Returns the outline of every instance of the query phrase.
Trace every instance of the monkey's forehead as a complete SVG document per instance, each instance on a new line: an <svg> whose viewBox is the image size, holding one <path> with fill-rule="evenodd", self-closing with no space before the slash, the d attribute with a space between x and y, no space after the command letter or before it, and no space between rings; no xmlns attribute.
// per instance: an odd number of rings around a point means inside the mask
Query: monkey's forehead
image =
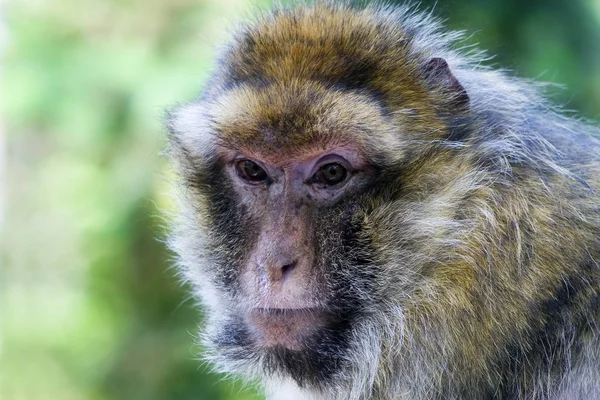
<svg viewBox="0 0 600 400"><path fill-rule="evenodd" d="M169 123L173 135L180 144L199 157L213 154L216 146L249 154L264 155L268 157L293 157L333 148L350 147L363 154L382 153L386 149L396 148L402 139L397 133L397 125L392 122L379 103L367 95L359 93L327 90L318 82L307 83L296 82L296 84L275 84L260 88L244 85L225 91L213 98L179 108L171 116Z"/></svg>
<svg viewBox="0 0 600 400"><path fill-rule="evenodd" d="M207 112L210 116L210 128L220 143L226 146L252 148L259 152L262 148L271 153L279 151L287 152L304 148L309 151L316 147L324 148L350 144L359 149L376 146L379 141L392 141L394 136L394 128L385 114L380 103L363 94L328 90L318 82L299 82L292 83L282 83L259 88L244 86L233 89L222 94L207 106Z"/></svg>

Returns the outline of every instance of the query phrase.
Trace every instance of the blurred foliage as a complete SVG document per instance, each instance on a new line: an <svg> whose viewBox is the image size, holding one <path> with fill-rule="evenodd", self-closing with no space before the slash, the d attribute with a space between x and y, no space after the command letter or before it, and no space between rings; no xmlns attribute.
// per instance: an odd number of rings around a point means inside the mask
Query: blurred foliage
<svg viewBox="0 0 600 400"><path fill-rule="evenodd" d="M170 267L170 257L161 240L165 227L159 209L170 209L167 183L169 171L160 155L163 142L162 116L165 108L193 98L210 71L215 43L223 41L236 18L248 16L258 6L268 6L269 1L248 3L244 0L6 0L1 11L3 36L0 136L0 225L2 229L0 263L0 398L10 400L33 399L256 399L253 389L244 389L209 371L209 367L198 360L202 349L193 342L200 316ZM435 13L447 18L449 27L473 33L466 43L477 43L499 56L490 61L494 66L513 67L517 74L565 85L569 89L555 92L558 101L590 118L600 118L600 0L533 0L455 0L435 3ZM434 2L422 1L422 8L432 7Z"/></svg>

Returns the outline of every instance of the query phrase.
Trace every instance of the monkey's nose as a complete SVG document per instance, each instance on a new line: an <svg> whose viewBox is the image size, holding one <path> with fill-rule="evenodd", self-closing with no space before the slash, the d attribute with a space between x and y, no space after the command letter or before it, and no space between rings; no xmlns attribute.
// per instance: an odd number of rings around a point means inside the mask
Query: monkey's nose
<svg viewBox="0 0 600 400"><path fill-rule="evenodd" d="M280 279L282 283L291 275L293 269L295 269L297 265L297 261L292 262L292 263L284 265L281 269L281 277Z"/></svg>
<svg viewBox="0 0 600 400"><path fill-rule="evenodd" d="M296 260L288 263L280 263L264 268L268 275L269 280L272 282L279 282L284 283L292 274L292 272L296 267L298 263Z"/></svg>

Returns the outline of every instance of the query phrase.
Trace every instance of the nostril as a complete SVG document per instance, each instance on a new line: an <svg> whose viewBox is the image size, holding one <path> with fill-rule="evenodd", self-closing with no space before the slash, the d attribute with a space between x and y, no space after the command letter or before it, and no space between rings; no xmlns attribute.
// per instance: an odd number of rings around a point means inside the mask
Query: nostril
<svg viewBox="0 0 600 400"><path fill-rule="evenodd" d="M283 266L282 268L281 266L282 282L287 278L288 278L294 268L296 267L297 263L296 261L295 261L291 263Z"/></svg>

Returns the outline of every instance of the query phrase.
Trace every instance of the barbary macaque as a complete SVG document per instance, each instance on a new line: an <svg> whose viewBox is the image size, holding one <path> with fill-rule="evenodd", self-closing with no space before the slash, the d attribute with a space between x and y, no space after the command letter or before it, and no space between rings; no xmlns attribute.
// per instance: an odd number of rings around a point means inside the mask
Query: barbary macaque
<svg viewBox="0 0 600 400"><path fill-rule="evenodd" d="M266 395L276 399L600 399L600 150L600 129L561 114L542 97L537 85L482 66L479 58L456 51L457 34L444 32L438 22L407 7L353 6L343 3L320 2L276 10L241 27L223 51L201 97L168 113L170 154L179 174L179 211L169 240L182 273L207 312L202 337L216 370L262 382Z"/></svg>

